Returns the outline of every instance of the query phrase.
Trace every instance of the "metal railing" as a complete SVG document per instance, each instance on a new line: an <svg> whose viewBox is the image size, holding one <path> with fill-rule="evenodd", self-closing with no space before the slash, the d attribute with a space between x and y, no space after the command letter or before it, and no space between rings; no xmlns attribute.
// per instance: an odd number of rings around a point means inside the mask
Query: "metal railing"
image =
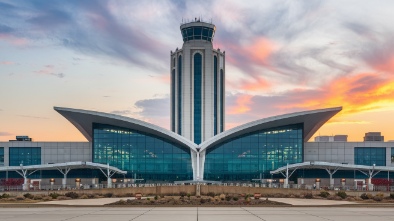
<svg viewBox="0 0 394 221"><path fill-rule="evenodd" d="M294 189L317 190L329 190L362 191L372 191L389 192L394 191L394 186L390 186L374 185L370 188L366 185L357 185L359 186L351 185L343 185L331 187L327 186L321 186L317 189L314 185L304 184L289 184L286 186L282 183L263 183L241 182L226 182L224 183L138 183L113 183L111 188L129 188L146 187L169 186L197 185L223 186L246 187L274 188L287 188ZM62 185L50 185L30 186L29 191L55 191L59 190L98 189L104 189L109 187L105 184L84 184L79 187L75 185L66 185L65 187ZM0 186L0 191L24 191L22 185L18 186Z"/></svg>

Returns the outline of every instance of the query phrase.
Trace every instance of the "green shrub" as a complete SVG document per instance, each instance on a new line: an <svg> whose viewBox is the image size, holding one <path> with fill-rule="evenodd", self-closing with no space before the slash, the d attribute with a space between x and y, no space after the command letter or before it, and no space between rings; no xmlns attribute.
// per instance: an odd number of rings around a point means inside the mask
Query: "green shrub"
<svg viewBox="0 0 394 221"><path fill-rule="evenodd" d="M113 193L106 193L105 192L104 197L109 198L111 198L113 195Z"/></svg>
<svg viewBox="0 0 394 221"><path fill-rule="evenodd" d="M157 200L158 198L158 196L156 194L154 197L154 200Z"/></svg>
<svg viewBox="0 0 394 221"><path fill-rule="evenodd" d="M208 191L207 196L214 197L215 195L215 193L213 192L209 192Z"/></svg>
<svg viewBox="0 0 394 221"><path fill-rule="evenodd" d="M183 197L187 195L187 193L183 191L182 191L179 193L181 197Z"/></svg>
<svg viewBox="0 0 394 221"><path fill-rule="evenodd" d="M73 192L67 192L66 194L65 192L65 196L73 199L77 199L79 195L77 194L79 193Z"/></svg>
<svg viewBox="0 0 394 221"><path fill-rule="evenodd" d="M238 201L238 197L234 196L236 197L233 197L234 202L235 201Z"/></svg>
<svg viewBox="0 0 394 221"><path fill-rule="evenodd" d="M43 196L41 195L34 195L33 199L36 200L42 200Z"/></svg>
<svg viewBox="0 0 394 221"><path fill-rule="evenodd" d="M360 195L360 198L364 200L365 200L369 199L368 195L365 193L364 193Z"/></svg>
<svg viewBox="0 0 394 221"><path fill-rule="evenodd" d="M187 193L187 196L190 200L191 194L190 193Z"/></svg>
<svg viewBox="0 0 394 221"><path fill-rule="evenodd" d="M135 195L132 193L127 193L123 195L126 197L133 197Z"/></svg>
<svg viewBox="0 0 394 221"><path fill-rule="evenodd" d="M150 198L148 196L147 200L150 201Z"/></svg>
<svg viewBox="0 0 394 221"><path fill-rule="evenodd" d="M313 194L310 192L306 193L305 192L304 198L308 199L312 199L313 198Z"/></svg>
<svg viewBox="0 0 394 221"><path fill-rule="evenodd" d="M394 193L390 193L390 198L394 199Z"/></svg>
<svg viewBox="0 0 394 221"><path fill-rule="evenodd" d="M32 194L28 193L27 193L23 195L24 197L29 199L33 199L34 196Z"/></svg>
<svg viewBox="0 0 394 221"><path fill-rule="evenodd" d="M326 198L331 194L329 192L325 191L321 191L319 196L324 197L322 198Z"/></svg>
<svg viewBox="0 0 394 221"><path fill-rule="evenodd" d="M57 199L60 195L57 193L50 193L49 196L53 199Z"/></svg>
<svg viewBox="0 0 394 221"><path fill-rule="evenodd" d="M0 197L1 198L5 199L6 198L10 198L10 195L5 193L3 193Z"/></svg>
<svg viewBox="0 0 394 221"><path fill-rule="evenodd" d="M382 201L384 198L384 194L382 193L378 193L372 198L376 201Z"/></svg>
<svg viewBox="0 0 394 221"><path fill-rule="evenodd" d="M226 201L230 201L231 200L231 196L228 195L225 197Z"/></svg>
<svg viewBox="0 0 394 221"><path fill-rule="evenodd" d="M338 196L343 199L344 199L348 196L347 195L345 191L340 191L337 193L337 197Z"/></svg>

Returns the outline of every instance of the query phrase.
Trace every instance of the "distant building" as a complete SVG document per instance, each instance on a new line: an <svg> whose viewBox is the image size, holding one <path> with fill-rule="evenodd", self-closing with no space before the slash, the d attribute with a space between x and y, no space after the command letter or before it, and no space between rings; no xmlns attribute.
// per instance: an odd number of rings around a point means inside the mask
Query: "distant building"
<svg viewBox="0 0 394 221"><path fill-rule="evenodd" d="M384 136L381 135L381 132L367 132L369 133L365 133L364 140L365 141L382 141L383 143L384 139Z"/></svg>
<svg viewBox="0 0 394 221"><path fill-rule="evenodd" d="M347 139L348 135L335 135L333 136L319 136L315 137L315 142L347 142Z"/></svg>

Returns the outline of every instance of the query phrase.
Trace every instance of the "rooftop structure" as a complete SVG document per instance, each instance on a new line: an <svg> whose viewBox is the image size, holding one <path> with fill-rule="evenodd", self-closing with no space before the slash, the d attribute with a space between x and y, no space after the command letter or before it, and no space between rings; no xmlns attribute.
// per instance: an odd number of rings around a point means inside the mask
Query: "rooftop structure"
<svg viewBox="0 0 394 221"><path fill-rule="evenodd" d="M381 135L381 132L367 132L366 134L365 132L364 141L384 141L384 136Z"/></svg>
<svg viewBox="0 0 394 221"><path fill-rule="evenodd" d="M315 142L347 142L348 135L336 135L332 136L316 136L314 139Z"/></svg>

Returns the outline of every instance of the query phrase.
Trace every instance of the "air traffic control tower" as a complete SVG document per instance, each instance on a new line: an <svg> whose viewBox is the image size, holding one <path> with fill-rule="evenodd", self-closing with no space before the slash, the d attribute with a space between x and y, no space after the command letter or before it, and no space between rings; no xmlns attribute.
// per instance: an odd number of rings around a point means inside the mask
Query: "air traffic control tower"
<svg viewBox="0 0 394 221"><path fill-rule="evenodd" d="M225 51L221 52L220 49L214 49L212 44L216 28L212 23L208 23L195 19L193 22L183 23L180 27L183 39L183 45L181 50L177 48L175 52L171 52L171 130L193 141L198 144L224 131L225 119Z"/></svg>

